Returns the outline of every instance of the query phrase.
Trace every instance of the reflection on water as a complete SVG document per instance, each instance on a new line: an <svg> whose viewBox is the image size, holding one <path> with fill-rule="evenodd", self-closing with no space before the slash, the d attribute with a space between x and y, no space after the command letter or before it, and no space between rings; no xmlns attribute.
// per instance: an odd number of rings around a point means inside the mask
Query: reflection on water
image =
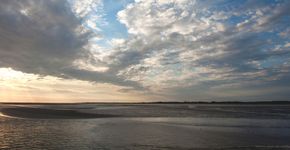
<svg viewBox="0 0 290 150"><path fill-rule="evenodd" d="M24 119L20 119L0 117L0 148L5 149L94 149L177 149L197 147L227 147L250 146L259 145L261 146L290 145L290 124L289 120L238 119L204 118L166 118L162 117L156 118L117 118L95 119L56 120Z"/></svg>
<svg viewBox="0 0 290 150"><path fill-rule="evenodd" d="M290 121L286 119L258 119L238 118L204 118L184 117L145 117L141 118L131 118L131 120L147 122L164 124L171 125L176 125L193 126L214 127L237 127L258 128L290 128Z"/></svg>
<svg viewBox="0 0 290 150"><path fill-rule="evenodd" d="M0 135L1 139L0 142L1 148L23 149L24 148L30 149L47 148L58 149L65 148L74 149L72 148L79 149L85 149L91 144L89 139L95 139L90 136L89 131L92 130L91 124L81 120L78 121L74 120L35 120L13 119L1 119L0 131Z"/></svg>

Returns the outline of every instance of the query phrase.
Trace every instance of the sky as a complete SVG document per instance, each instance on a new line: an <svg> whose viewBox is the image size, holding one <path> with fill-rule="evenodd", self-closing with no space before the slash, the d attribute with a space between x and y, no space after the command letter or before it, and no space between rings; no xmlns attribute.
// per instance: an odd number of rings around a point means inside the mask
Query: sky
<svg viewBox="0 0 290 150"><path fill-rule="evenodd" d="M164 101L235 101L290 100L290 2L285 0L193 0L31 0L2 0L0 7L0 102L141 102Z"/></svg>

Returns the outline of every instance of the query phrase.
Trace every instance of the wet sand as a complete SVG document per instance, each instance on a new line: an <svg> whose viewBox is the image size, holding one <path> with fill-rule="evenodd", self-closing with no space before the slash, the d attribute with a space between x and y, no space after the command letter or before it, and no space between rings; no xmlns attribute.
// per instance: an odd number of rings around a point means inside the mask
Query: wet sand
<svg viewBox="0 0 290 150"><path fill-rule="evenodd" d="M101 105L85 104L82 105L1 105L0 109L3 114L11 117L0 117L0 149L86 149L117 149L126 150L134 149L149 150L154 149L175 150L177 149L186 150L190 149L197 150L286 150L290 149L290 128L289 105L205 105L181 104L177 105L169 104L138 104L126 105L122 104L114 105Z"/></svg>
<svg viewBox="0 0 290 150"><path fill-rule="evenodd" d="M0 110L2 114L8 117L20 118L43 119L80 119L97 118L116 117L117 117L117 115L103 114L88 113L82 112L75 110L60 110L43 108L23 107L6 107L0 109Z"/></svg>
<svg viewBox="0 0 290 150"><path fill-rule="evenodd" d="M269 119L290 119L290 105L261 105L257 104L253 105L243 105L221 104L91 104L69 105L5 105L1 104L0 107L0 112L8 116L23 118L35 118L52 119L57 118L61 119L86 118L119 117L191 117L206 118L210 117L217 118L246 118Z"/></svg>

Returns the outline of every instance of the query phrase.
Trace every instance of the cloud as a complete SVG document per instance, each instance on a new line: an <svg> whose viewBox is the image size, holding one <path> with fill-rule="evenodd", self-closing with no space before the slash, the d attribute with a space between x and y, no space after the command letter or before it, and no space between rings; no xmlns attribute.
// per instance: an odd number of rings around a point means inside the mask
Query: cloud
<svg viewBox="0 0 290 150"><path fill-rule="evenodd" d="M175 99L185 100L192 96L202 99L218 96L222 98L246 95L251 97L260 96L265 92L269 93L269 87L280 89L289 85L289 66L290 62L289 35L289 1L247 1L239 2L217 1L167 0L139 0L131 3L116 14L119 22L126 26L129 35L122 39L116 37L106 38L102 34L103 27L110 23L110 19L116 17L102 9L105 5L99 0L89 0L83 1L73 0L67 1L45 0L36 1L32 0L17 1L13 0L6 0L1 3L0 10L0 41L0 67L12 68L19 71L47 76L53 76L70 79L77 79L100 83L109 83L125 87L123 91L129 92L133 90L144 90L144 94L161 95L168 99ZM232 91L232 94L219 94L223 92L231 91L229 87L235 87L237 91ZM286 98L285 93L273 89L272 93L279 93ZM245 94L250 86L253 86L251 94ZM240 90L245 92L235 92Z"/></svg>
<svg viewBox="0 0 290 150"><path fill-rule="evenodd" d="M123 10L118 13L118 17L121 23L125 24L132 36L126 43L123 50L118 52L117 59L122 64L118 66L119 70L119 75L133 81L139 82L143 85L156 92L169 89L175 89L180 97L187 97L190 93L184 95L178 88L188 91L201 96L206 97L210 95L211 87L233 84L243 84L249 82L255 83L262 86L266 84L280 86L275 84L289 74L289 69L283 73L279 72L289 63L290 51L285 49L281 51L274 51L275 46L284 44L285 40L281 39L281 37L288 27L289 21L289 3L284 1L273 3L256 2L234 3L229 4L222 1L213 3L206 1L145 1L137 1L137 2L129 5ZM255 92L259 95L263 92ZM240 90L244 89L241 85ZM205 90L197 90L200 88ZM267 10L274 10L270 12ZM197 94L199 92L203 94Z"/></svg>
<svg viewBox="0 0 290 150"><path fill-rule="evenodd" d="M7 68L0 68L0 101L19 102L71 102L105 102L103 101L112 102L126 102L130 101L135 102L144 100L144 96L139 94L138 92L132 92L128 93L120 92L120 90L126 90L122 87L104 83L93 84L90 82L83 81L72 79L63 79L50 76L42 77L41 78L37 75L33 74L27 74L22 72Z"/></svg>
<svg viewBox="0 0 290 150"><path fill-rule="evenodd" d="M87 49L91 39L99 36L95 32L87 28L84 24L84 17L96 17L88 13L93 9L89 6L93 5L95 10L100 2L92 4L94 1L79 1L71 8L69 3L67 1L49 0L39 0L41 1L27 0L20 1L12 0L1 1L0 12L0 32L1 36L0 45L0 67L8 67L27 73L31 73L46 76L54 76L58 77L85 80L94 82L109 83L125 86L132 86L136 88L141 88L138 84L131 81L125 81L116 76L105 73L106 67L103 63L99 62L94 53L91 49ZM92 21L96 21L94 18Z"/></svg>
<svg viewBox="0 0 290 150"><path fill-rule="evenodd" d="M40 1L33 3L33 1L3 1L1 7L0 29L1 35L6 35L1 37L1 67L12 67L27 72L50 74L58 73L55 71L55 66L59 66L59 69L69 65L74 57L81 54L79 51L86 42L87 34L83 34L75 32L76 29L80 27L79 22L73 15L69 13L69 8L64 7L65 5L64 1Z"/></svg>

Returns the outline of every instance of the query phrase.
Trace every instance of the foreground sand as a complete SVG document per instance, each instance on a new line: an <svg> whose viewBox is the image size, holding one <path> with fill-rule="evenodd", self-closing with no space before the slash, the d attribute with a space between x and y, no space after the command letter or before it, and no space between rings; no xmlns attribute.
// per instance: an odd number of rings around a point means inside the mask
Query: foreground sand
<svg viewBox="0 0 290 150"><path fill-rule="evenodd" d="M126 105L100 105L87 104L83 105L1 105L0 109L4 117L0 115L0 149L17 149L21 150L26 149L53 149L88 150L92 149L125 150L190 150L286 150L290 149L290 110L288 105L186 105L158 104L142 105L138 104Z"/></svg>

